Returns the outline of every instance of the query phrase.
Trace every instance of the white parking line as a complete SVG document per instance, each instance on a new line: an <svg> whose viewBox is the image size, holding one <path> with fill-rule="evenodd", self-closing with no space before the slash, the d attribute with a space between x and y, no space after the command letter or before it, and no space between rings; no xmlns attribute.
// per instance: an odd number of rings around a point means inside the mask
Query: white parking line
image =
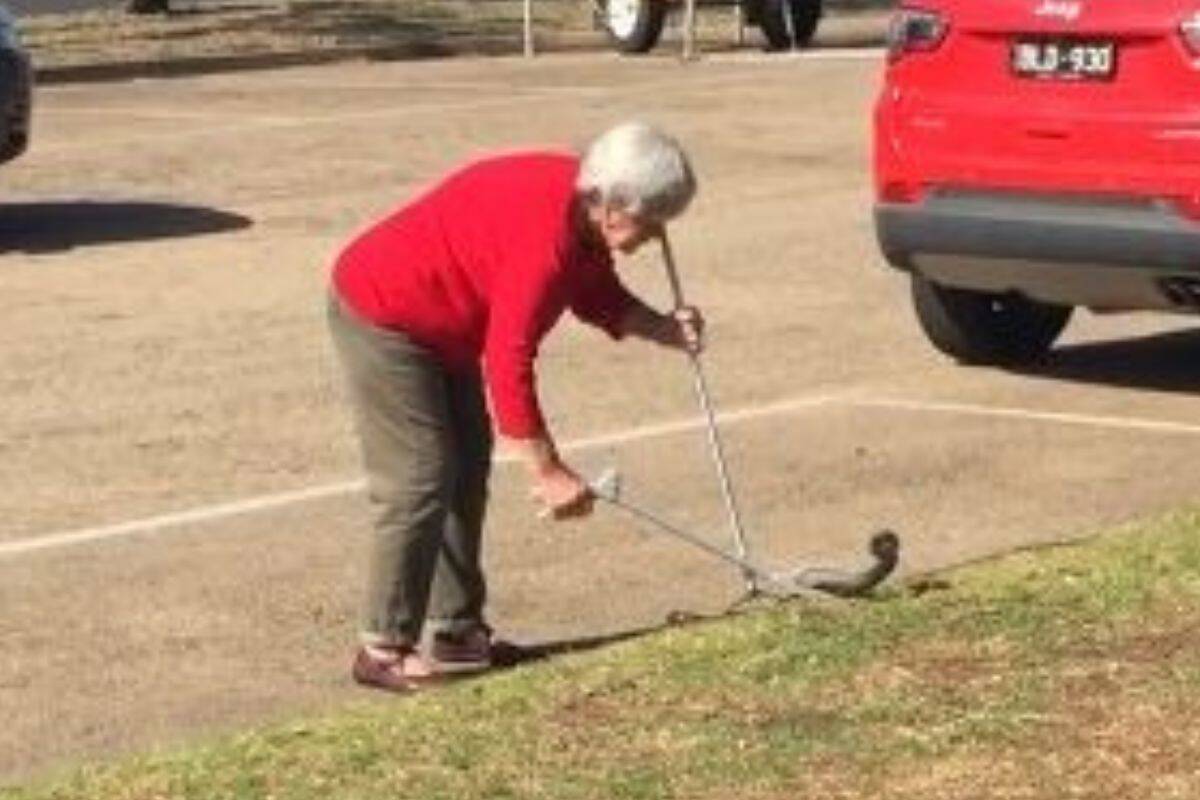
<svg viewBox="0 0 1200 800"><path fill-rule="evenodd" d="M225 120L232 116L236 115L239 121L259 125L288 125L296 122L297 116L284 116L247 113L240 109L232 111L224 110L193 111L178 109L163 110L136 106L82 106L78 107L60 106L49 106L38 110L39 116L72 116L115 117L124 121L127 126L143 120L170 122L180 121L197 122L211 122Z"/></svg>
<svg viewBox="0 0 1200 800"><path fill-rule="evenodd" d="M1034 409L881 397L867 398L847 392L799 397L719 414L718 423L726 425L834 405L941 414L956 414L1169 434L1200 435L1200 425L1151 419L1057 412ZM364 480L334 483L250 498L122 523L29 537L0 544L0 559L134 535L180 530L192 525L282 508L316 500L355 493L364 490ZM578 451L688 432L705 427L704 418L693 417L647 425L575 440L562 445L564 451ZM496 460L499 465L513 463L514 458L502 456Z"/></svg>
<svg viewBox="0 0 1200 800"><path fill-rule="evenodd" d="M188 525L207 522L281 508L306 502L358 492L366 488L363 480L341 482L255 497L122 523L29 537L0 544L0 558L13 557L37 551L67 547L140 534L182 529ZM706 424L703 418L694 417L642 426L567 442L561 448L567 451L577 451L681 433L701 428ZM719 422L726 425L774 415L793 413L843 400L843 395L814 395L728 412L718 416ZM514 458L502 456L495 460L501 464L513 463Z"/></svg>
<svg viewBox="0 0 1200 800"><path fill-rule="evenodd" d="M336 483L292 491L260 496L222 504L201 507L181 512L104 526L26 538L0 544L0 559L41 550L53 549L150 532L178 529L190 524L209 522L214 520L280 508L314 500L351 493L365 488L362 480Z"/></svg>
<svg viewBox="0 0 1200 800"><path fill-rule="evenodd" d="M856 407L981 416L1059 423L1069 425L1191 435L1200 435L1200 425L1186 423L1138 418L1058 412L1024 408L890 398L845 398L844 403Z"/></svg>
<svg viewBox="0 0 1200 800"><path fill-rule="evenodd" d="M295 130L310 130L319 126L339 126L376 121L400 120L405 121L422 114L436 115L557 102L562 93L556 87L508 86L502 96L470 97L441 100L411 101L350 111L284 117L245 115L231 111L228 116L214 113L214 119L231 119L197 127L96 139L51 142L38 146L38 157L65 156L139 144L172 143L198 139L223 138L235 142L238 136L254 133L282 133ZM728 84L739 84L756 78L745 73L712 75L696 72L684 79L678 78L668 81L632 82L618 92L610 87L597 87L588 90L589 97L598 98L613 95L627 99L636 95L661 95L684 86L690 90L715 89ZM163 111L162 118L169 118L172 111ZM82 107L74 107L73 113L83 113Z"/></svg>

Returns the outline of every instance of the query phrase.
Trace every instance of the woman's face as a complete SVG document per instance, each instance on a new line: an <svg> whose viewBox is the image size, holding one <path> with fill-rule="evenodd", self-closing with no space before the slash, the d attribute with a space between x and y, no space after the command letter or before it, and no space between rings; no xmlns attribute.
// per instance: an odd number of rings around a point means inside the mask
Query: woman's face
<svg viewBox="0 0 1200 800"><path fill-rule="evenodd" d="M628 255L633 253L648 240L661 236L663 226L659 222L636 216L618 208L602 205L593 207L593 221L600 235L609 249Z"/></svg>

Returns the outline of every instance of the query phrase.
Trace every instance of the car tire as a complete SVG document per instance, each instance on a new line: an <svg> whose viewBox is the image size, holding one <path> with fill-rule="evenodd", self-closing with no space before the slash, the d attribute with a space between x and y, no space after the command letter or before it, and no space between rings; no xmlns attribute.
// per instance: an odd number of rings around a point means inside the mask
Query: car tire
<svg viewBox="0 0 1200 800"><path fill-rule="evenodd" d="M789 50L808 46L816 32L822 12L822 0L761 0L756 16L758 24L764 35L767 49L773 51Z"/></svg>
<svg viewBox="0 0 1200 800"><path fill-rule="evenodd" d="M169 12L169 0L126 0L125 8L128 13L137 14L144 14L165 13Z"/></svg>
<svg viewBox="0 0 1200 800"><path fill-rule="evenodd" d="M628 54L638 54L647 52L657 44L663 30L666 14L666 3L661 0L605 0L601 5L601 24L607 32L610 39L619 51Z"/></svg>
<svg viewBox="0 0 1200 800"><path fill-rule="evenodd" d="M28 136L24 131L15 133L7 139L0 143L0 164L14 159L26 151L28 144Z"/></svg>
<svg viewBox="0 0 1200 800"><path fill-rule="evenodd" d="M966 364L1017 365L1034 361L1046 353L1065 327L1073 311L1072 307L1039 302L1015 293L996 294L948 287L914 274L911 287L914 310L925 335L938 350Z"/></svg>

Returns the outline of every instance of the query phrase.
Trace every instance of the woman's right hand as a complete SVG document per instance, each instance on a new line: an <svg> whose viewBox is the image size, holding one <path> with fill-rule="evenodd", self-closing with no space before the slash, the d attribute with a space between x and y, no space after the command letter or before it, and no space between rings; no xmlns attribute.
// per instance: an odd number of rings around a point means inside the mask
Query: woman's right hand
<svg viewBox="0 0 1200 800"><path fill-rule="evenodd" d="M591 513L594 504L595 496L587 483L568 467L559 462L540 470L534 475L531 494L543 507L538 516L560 520L583 517Z"/></svg>

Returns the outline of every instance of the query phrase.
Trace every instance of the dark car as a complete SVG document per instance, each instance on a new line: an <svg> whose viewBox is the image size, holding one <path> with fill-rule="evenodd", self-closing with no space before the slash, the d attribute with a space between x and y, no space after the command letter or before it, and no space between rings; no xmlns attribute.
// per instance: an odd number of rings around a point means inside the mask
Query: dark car
<svg viewBox="0 0 1200 800"><path fill-rule="evenodd" d="M703 0L699 6L740 6L743 23L760 27L768 50L788 50L807 46L815 34L823 9L823 0ZM645 53L657 44L668 16L673 11L686 14L684 0L596 0L597 20L607 32L618 50L627 53ZM165 0L130 0L131 3L165 2Z"/></svg>
<svg viewBox="0 0 1200 800"><path fill-rule="evenodd" d="M902 0L891 28L889 57L875 116L876 223L881 247L890 264L911 274L913 303L920 323L934 346L963 362L1028 362L1050 348L1074 309L1200 312L1200 6L1191 0Z"/></svg>
<svg viewBox="0 0 1200 800"><path fill-rule="evenodd" d="M4 7L0 5L0 163L11 160L26 150L29 139L32 92L32 71L29 57L21 43L14 18Z"/></svg>

